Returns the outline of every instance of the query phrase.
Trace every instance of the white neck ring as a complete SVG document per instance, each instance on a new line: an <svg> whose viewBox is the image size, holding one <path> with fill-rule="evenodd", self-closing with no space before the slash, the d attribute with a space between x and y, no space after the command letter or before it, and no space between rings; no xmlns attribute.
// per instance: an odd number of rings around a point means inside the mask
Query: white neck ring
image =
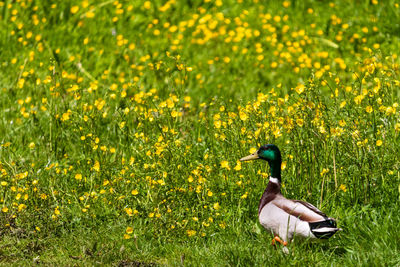
<svg viewBox="0 0 400 267"><path fill-rule="evenodd" d="M269 179L270 182L274 183L279 184L279 179L277 178L275 178L271 176Z"/></svg>

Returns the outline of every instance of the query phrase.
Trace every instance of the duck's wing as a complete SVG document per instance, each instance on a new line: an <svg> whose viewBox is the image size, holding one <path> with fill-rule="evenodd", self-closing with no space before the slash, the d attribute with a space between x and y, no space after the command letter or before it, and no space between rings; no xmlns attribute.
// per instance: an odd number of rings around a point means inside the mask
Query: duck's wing
<svg viewBox="0 0 400 267"><path fill-rule="evenodd" d="M315 213L325 218L328 218L328 216L320 210L313 205L307 202L299 200L294 200L295 203L299 203L301 204Z"/></svg>
<svg viewBox="0 0 400 267"><path fill-rule="evenodd" d="M326 215L314 206L306 202L302 201L296 201L287 199L283 197L275 198L272 203L287 213L303 221L310 222L314 222L323 221L327 219Z"/></svg>

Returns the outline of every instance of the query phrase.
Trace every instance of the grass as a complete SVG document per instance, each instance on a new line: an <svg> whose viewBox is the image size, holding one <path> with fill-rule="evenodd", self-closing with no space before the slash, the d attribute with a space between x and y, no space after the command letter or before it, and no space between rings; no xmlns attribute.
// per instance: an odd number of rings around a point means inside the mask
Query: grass
<svg viewBox="0 0 400 267"><path fill-rule="evenodd" d="M394 266L399 264L398 254L399 250L398 235L399 235L397 210L384 209L377 211L367 206L361 210L341 219L341 223L344 230L339 236L325 242L310 243L306 242L292 244L290 254L286 255L279 249L275 249L269 245L271 236L263 230L255 223L237 226L234 230L227 233L219 233L209 238L183 241L179 243L163 242L156 238L139 238L134 241L117 238L124 227L121 223L105 224L93 227L74 229L73 233L68 229L63 228L57 229L58 234L36 239L26 233L15 232L8 235L2 242L2 261L11 264L23 264L29 265L34 262L46 265L51 264L71 265L78 264L122 264L174 265L188 264L198 266L214 265L225 266L238 265L242 266L272 264L283 264L298 265L309 264L326 266L327 262L333 266L342 265L351 266L355 265Z"/></svg>
<svg viewBox="0 0 400 267"><path fill-rule="evenodd" d="M147 265L194 265L205 266L285 264L297 265L396 266L400 264L398 223L400 132L399 105L399 4L395 1L322 2L309 0L301 3L290 1L268 3L232 1L163 2L159 1L66 1L56 4L44 1L0 1L0 237L0 263L6 265L93 265L102 264L128 266ZM266 143L276 143L283 152L283 193L286 197L309 201L337 220L343 231L324 243L293 242L288 256L270 246L271 234L261 229L257 217L258 200L267 183L268 167L264 162L241 163L237 160Z"/></svg>

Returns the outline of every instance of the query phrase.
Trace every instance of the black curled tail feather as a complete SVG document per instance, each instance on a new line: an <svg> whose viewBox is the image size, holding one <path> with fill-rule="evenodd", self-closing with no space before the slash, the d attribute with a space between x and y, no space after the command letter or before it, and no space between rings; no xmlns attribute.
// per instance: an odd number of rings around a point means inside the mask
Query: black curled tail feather
<svg viewBox="0 0 400 267"><path fill-rule="evenodd" d="M339 230L337 227L336 221L330 218L329 218L324 221L314 222L309 222L309 224L311 231L314 235L316 237L320 239L325 239L329 238L335 234Z"/></svg>

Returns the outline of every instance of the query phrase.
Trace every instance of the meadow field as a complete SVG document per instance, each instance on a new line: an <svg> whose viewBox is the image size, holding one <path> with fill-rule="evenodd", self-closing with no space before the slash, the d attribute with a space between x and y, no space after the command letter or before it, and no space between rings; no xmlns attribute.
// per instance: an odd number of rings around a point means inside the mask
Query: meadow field
<svg viewBox="0 0 400 267"><path fill-rule="evenodd" d="M400 266L400 2L392 0L317 1L202 0L136 1L74 1L0 0L0 265L9 266L43 265L188 266L385 266ZM289 255L271 246L272 234L264 230L257 221L258 202L268 182L269 168L266 162L239 162L240 158L269 143L279 145L283 156L283 194L287 197L310 202L335 219L343 230L325 242L294 242L289 245Z"/></svg>

